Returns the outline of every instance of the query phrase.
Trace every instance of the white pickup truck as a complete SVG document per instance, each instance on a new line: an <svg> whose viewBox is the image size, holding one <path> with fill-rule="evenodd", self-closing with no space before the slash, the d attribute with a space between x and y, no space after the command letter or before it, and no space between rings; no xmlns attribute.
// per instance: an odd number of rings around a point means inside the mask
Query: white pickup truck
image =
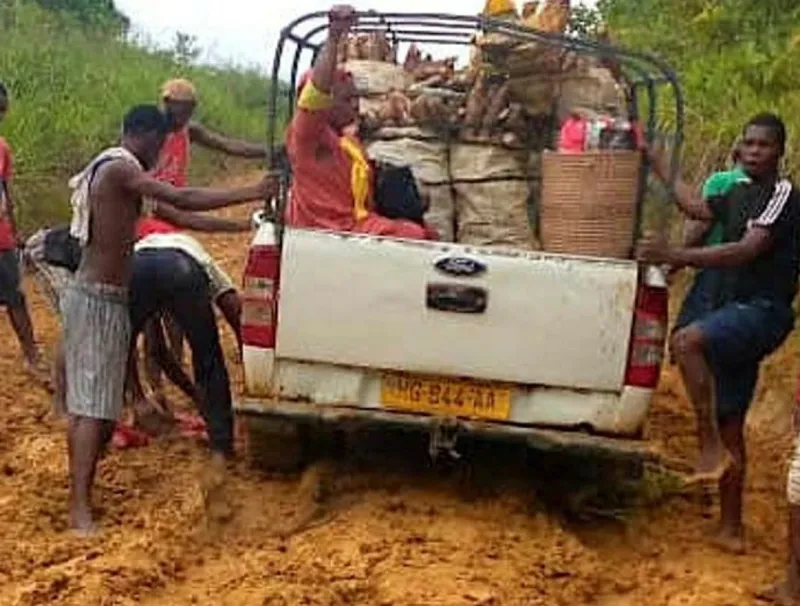
<svg viewBox="0 0 800 606"><path fill-rule="evenodd" d="M460 432L477 432L507 438L562 440L579 435L602 442L639 439L661 369L667 325L667 288L662 270L626 260L569 256L536 252L508 252L453 243L411 241L290 228L264 219L252 242L244 276L243 352L245 393L235 406L252 433L270 433L268 450L283 461L265 461L269 466L293 465L303 455L302 428L310 423L343 421L421 426L431 430L436 449L451 449ZM252 457L269 454L252 439ZM301 19L283 33L291 34Z"/></svg>

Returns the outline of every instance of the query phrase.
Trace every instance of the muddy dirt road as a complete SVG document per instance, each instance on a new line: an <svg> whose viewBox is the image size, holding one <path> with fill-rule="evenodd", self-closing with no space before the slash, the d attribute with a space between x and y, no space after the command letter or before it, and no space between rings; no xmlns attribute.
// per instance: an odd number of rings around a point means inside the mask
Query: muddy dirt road
<svg viewBox="0 0 800 606"><path fill-rule="evenodd" d="M790 439L764 423L749 432L751 465L746 498L749 552L742 557L719 553L704 538L714 525L712 506L696 495L680 496L633 513L625 523L574 524L544 508L523 474L504 462L493 480L430 470L411 442L369 467L358 460L345 461L322 475L325 499L310 524L287 536L283 531L314 505L313 495L320 487L314 469L302 478L263 478L238 465L229 484L230 517L209 519L199 482L206 461L203 445L173 438L142 449L112 452L101 468L97 492L103 532L96 540L77 540L65 532L66 460L63 425L49 413L49 399L19 371L18 351L4 317L0 319L0 383L0 604L119 605L396 605L490 605L713 606L754 604L750 591L773 579L780 571L784 550L784 469ZM674 372L666 370L648 434L676 457L693 455L692 418ZM792 394L796 339L770 362L759 394L762 417ZM215 236L206 240L234 276L241 275L247 236ZM51 344L59 326L29 278L27 285L39 339ZM238 379L241 370L231 363L231 373ZM226 349L232 354L232 340L226 335Z"/></svg>

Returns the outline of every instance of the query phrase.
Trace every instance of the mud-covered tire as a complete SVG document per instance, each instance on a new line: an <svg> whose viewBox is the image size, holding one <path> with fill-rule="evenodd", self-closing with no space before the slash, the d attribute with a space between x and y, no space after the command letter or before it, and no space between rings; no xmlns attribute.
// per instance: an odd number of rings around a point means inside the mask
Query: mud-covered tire
<svg viewBox="0 0 800 606"><path fill-rule="evenodd" d="M297 421L254 415L245 415L241 421L245 430L245 457L248 467L270 473L290 473L299 471L308 463L309 447L308 427Z"/></svg>

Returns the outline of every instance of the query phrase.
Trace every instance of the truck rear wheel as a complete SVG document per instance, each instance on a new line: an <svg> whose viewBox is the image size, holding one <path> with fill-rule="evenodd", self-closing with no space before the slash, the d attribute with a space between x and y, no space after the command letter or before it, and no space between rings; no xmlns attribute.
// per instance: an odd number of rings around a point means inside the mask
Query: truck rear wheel
<svg viewBox="0 0 800 606"><path fill-rule="evenodd" d="M245 456L247 463L251 468L266 472L290 473L299 471L308 463L309 449L309 434L308 427L301 422L265 416L253 415L245 415L242 420L246 431L245 450Z"/></svg>

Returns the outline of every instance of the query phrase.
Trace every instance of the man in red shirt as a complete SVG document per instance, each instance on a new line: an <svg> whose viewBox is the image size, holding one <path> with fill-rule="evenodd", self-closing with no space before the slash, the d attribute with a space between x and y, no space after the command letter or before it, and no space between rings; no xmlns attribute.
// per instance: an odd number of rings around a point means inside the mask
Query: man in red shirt
<svg viewBox="0 0 800 606"><path fill-rule="evenodd" d="M27 370L39 380L45 382L47 374L41 367L41 362L34 338L31 320L21 286L19 246L21 242L15 222L13 200L11 194L10 183L13 173L13 163L11 150L4 138L0 137L0 305L7 308L9 318L22 349ZM9 108L9 99L6 87L0 82L0 120L1 122Z"/></svg>
<svg viewBox="0 0 800 606"><path fill-rule="evenodd" d="M214 301L240 342L241 302L233 281L196 239L182 232L188 230L207 232L241 232L250 230L250 222L231 221L216 217L183 211L163 202L149 202L146 206L137 226L138 250L166 249L179 250L189 255L203 267L206 272ZM266 146L228 138L212 131L192 120L197 104L197 94L193 83L183 79L172 79L162 86L162 100L164 109L172 123L172 129L166 138L153 174L156 179L180 188L187 186L192 143L237 157L253 159L266 158ZM172 348L178 357L182 359L183 333L167 314L164 318ZM161 373L153 355L147 355L147 373L150 384L157 392L161 391ZM146 350L152 352L152 331L156 329L152 322L145 332ZM159 400L164 397L157 393Z"/></svg>
<svg viewBox="0 0 800 606"><path fill-rule="evenodd" d="M296 112L287 133L286 146L293 173L290 199L285 222L293 227L364 233L410 239L438 239L433 229L409 220L384 217L375 210L374 172L361 143L349 129L358 119L358 99L356 86L351 75L337 68L337 47L355 22L354 10L348 6L336 6L330 12L329 37L322 49L310 74L300 85Z"/></svg>

